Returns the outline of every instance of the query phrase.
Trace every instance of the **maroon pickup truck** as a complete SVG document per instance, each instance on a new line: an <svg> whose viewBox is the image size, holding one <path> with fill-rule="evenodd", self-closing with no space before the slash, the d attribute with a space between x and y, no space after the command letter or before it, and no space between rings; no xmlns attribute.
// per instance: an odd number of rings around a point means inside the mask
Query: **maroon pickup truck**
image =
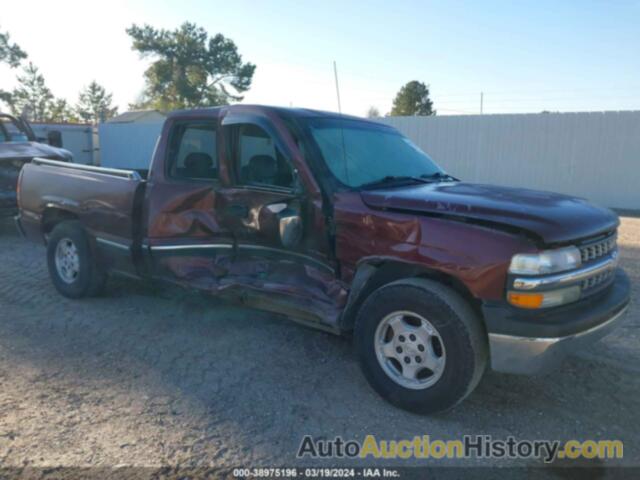
<svg viewBox="0 0 640 480"><path fill-rule="evenodd" d="M420 413L438 412L460 403L477 385L486 367L512 373L531 373L550 368L571 351L587 348L618 324L629 302L630 283L618 264L616 233L619 222L616 214L576 198L551 193L461 182L446 173L394 128L363 119L309 110L240 105L172 113L165 123L148 173L70 164L43 159L24 165L19 180L19 228L27 238L46 243L48 267L55 287L66 297L79 298L100 293L109 274L121 274L142 279L160 279L239 301L251 307L278 312L304 324L339 334L352 334L363 372L374 389L393 404Z"/></svg>

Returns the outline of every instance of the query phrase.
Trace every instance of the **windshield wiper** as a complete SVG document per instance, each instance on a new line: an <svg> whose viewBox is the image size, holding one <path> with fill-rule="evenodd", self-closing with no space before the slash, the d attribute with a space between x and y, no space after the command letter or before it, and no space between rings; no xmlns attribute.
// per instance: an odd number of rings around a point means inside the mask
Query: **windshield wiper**
<svg viewBox="0 0 640 480"><path fill-rule="evenodd" d="M409 183L431 183L428 179L420 177L410 176L402 176L388 175L377 180L363 184L359 187L366 189L389 185L397 184L401 185Z"/></svg>
<svg viewBox="0 0 640 480"><path fill-rule="evenodd" d="M425 179L433 181L448 181L446 180L455 181L460 181L459 179L448 174L443 172L439 171L431 174L424 174L420 176L421 179Z"/></svg>

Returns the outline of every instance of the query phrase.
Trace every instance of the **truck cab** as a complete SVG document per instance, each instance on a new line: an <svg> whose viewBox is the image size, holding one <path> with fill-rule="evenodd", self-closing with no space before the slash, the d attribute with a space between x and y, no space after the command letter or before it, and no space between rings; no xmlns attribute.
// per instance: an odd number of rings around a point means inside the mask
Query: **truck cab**
<svg viewBox="0 0 640 480"><path fill-rule="evenodd" d="M295 321L333 333L352 336L364 374L378 394L402 408L427 414L453 407L473 391L486 367L519 374L548 370L570 353L602 337L620 322L629 301L629 280L618 266L616 238L618 219L614 212L565 195L521 189L464 183L446 173L427 155L391 127L368 120L312 110L238 105L218 108L174 112L166 120L148 172L68 165L50 160L37 160L21 170L18 225L27 237L47 243L49 268L54 285L62 294L76 299L100 292L109 274L122 274L141 279L158 279L238 301L248 306L283 314Z"/></svg>

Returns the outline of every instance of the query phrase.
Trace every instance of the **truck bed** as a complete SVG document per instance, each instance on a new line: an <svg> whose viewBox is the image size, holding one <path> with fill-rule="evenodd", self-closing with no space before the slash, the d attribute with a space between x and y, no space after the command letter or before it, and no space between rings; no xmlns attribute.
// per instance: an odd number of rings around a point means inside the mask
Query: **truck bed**
<svg viewBox="0 0 640 480"><path fill-rule="evenodd" d="M97 167L37 158L22 168L18 182L18 201L21 213L20 226L24 235L33 240L45 238L60 218L79 220L96 242L100 249L109 252L104 257L118 263L112 267L127 273L134 271L132 257L140 240L140 230L145 181L138 171Z"/></svg>

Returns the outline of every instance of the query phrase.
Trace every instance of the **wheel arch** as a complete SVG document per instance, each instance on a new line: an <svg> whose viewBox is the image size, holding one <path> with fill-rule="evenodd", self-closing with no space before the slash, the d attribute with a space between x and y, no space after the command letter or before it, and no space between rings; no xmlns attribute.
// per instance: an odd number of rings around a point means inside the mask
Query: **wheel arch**
<svg viewBox="0 0 640 480"><path fill-rule="evenodd" d="M423 278L432 280L442 284L457 292L471 307L474 311L482 319L481 301L474 296L462 281L455 277L439 270L430 268L423 265L392 259L367 259L359 263L355 273L347 302L340 319L340 327L342 331L349 332L353 330L357 314L367 297L380 287L399 280L413 278Z"/></svg>
<svg viewBox="0 0 640 480"><path fill-rule="evenodd" d="M79 220L78 215L66 209L54 206L50 206L45 208L42 215L41 226L42 232L45 238L52 232L56 225L64 221Z"/></svg>

